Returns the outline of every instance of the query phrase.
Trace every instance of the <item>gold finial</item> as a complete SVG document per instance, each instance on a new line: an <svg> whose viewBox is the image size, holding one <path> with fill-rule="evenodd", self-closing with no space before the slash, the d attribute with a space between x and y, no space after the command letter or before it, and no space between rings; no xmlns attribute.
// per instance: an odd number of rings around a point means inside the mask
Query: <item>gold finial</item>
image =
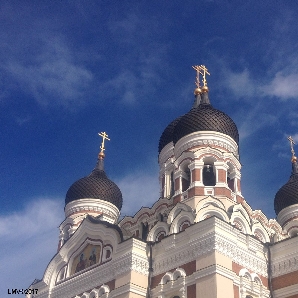
<svg viewBox="0 0 298 298"><path fill-rule="evenodd" d="M292 163L296 162L297 160L297 156L296 158L295 153L293 145L295 145L295 143L291 135L290 137L289 135L288 139L290 142L292 157L291 159Z"/></svg>
<svg viewBox="0 0 298 298"><path fill-rule="evenodd" d="M109 139L107 134L105 133L107 132L102 132L97 134L102 137L102 142L100 148L101 150L99 154L99 158L104 158L105 155L104 154L105 147L104 146L105 140L109 140L110 141L110 139Z"/></svg>
<svg viewBox="0 0 298 298"><path fill-rule="evenodd" d="M201 93L200 82L200 77L199 79L200 71L199 66L192 66L193 69L196 70L196 76L195 85L198 87L194 90L194 94L197 95Z"/></svg>
<svg viewBox="0 0 298 298"><path fill-rule="evenodd" d="M197 78L196 83L197 87L201 90L199 86L199 74L201 74L203 78L203 83L202 92L208 92L207 82L206 78L206 74L210 75L207 68L206 69L205 65L198 65L193 67L197 72Z"/></svg>

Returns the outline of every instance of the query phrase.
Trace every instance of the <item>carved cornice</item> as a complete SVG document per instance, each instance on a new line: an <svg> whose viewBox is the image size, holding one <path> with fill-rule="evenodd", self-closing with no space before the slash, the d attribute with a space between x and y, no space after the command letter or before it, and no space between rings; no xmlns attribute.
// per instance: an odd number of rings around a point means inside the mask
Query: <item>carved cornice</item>
<svg viewBox="0 0 298 298"><path fill-rule="evenodd" d="M126 294L130 292L138 295L143 296L145 297L147 292L147 288L144 288L139 286L132 283L129 283L114 290L109 293L109 298L116 297L120 295L122 295Z"/></svg>
<svg viewBox="0 0 298 298"><path fill-rule="evenodd" d="M91 289L97 286L108 282L127 272L135 271L144 275L148 276L148 270L149 266L147 258L136 253L130 252L117 259L103 265L95 268L73 277L68 278L63 282L53 288L51 292L51 297L71 297L83 292Z"/></svg>
<svg viewBox="0 0 298 298"><path fill-rule="evenodd" d="M289 273L293 272L298 271L298 257L296 254L293 256L289 256L287 259L281 260L277 262L273 262L272 267L271 265L272 275L273 277L277 277Z"/></svg>
<svg viewBox="0 0 298 298"><path fill-rule="evenodd" d="M294 204L296 205L289 206L280 211L277 217L278 223L282 226L284 226L287 222L293 218L297 217L298 215L298 204Z"/></svg>
<svg viewBox="0 0 298 298"><path fill-rule="evenodd" d="M202 235L204 228L203 226L198 227L194 230L197 234L191 233L190 228L188 229L188 233L191 238L198 237L198 228L202 230L201 237L191 240L185 241L185 244L181 247L177 248L174 239L170 250L158 255L155 259L154 266L154 275L166 272L172 269L194 260L211 252L217 251L226 256L236 263L257 273L265 277L267 276L267 266L265 257L263 258L257 256L255 251L262 249L262 245L256 240L251 237L248 244L248 247L237 246L235 242L235 237L238 237L236 229L214 217L214 219L217 227L222 226L227 233L227 231L231 234L230 238L213 230L208 232L204 235ZM209 223L209 228L212 223L208 220L205 221ZM239 241L243 243L242 239L240 236Z"/></svg>
<svg viewBox="0 0 298 298"><path fill-rule="evenodd" d="M179 140L175 146L174 150L175 156L179 156L185 151L191 148L201 146L207 147L205 146L218 147L223 149L226 151L231 152L238 157L238 147L235 141L230 137L221 133L216 132L198 131L200 132L195 132L184 137Z"/></svg>
<svg viewBox="0 0 298 298"><path fill-rule="evenodd" d="M172 156L174 155L174 147L173 142L171 142L165 146L162 150L159 155L159 163L160 165L165 162Z"/></svg>
<svg viewBox="0 0 298 298"><path fill-rule="evenodd" d="M65 210L65 216L68 217L75 213L82 212L86 213L95 212L104 214L109 217L115 221L116 221L120 213L117 207L109 202L97 199L87 198L86 199L82 199L74 201L71 202L66 205Z"/></svg>

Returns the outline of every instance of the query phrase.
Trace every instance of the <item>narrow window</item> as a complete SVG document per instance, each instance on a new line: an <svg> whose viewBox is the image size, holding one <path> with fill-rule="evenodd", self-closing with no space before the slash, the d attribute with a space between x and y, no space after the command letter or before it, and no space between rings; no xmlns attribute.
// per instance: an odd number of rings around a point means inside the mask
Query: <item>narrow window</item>
<svg viewBox="0 0 298 298"><path fill-rule="evenodd" d="M206 186L215 186L216 182L215 170L213 165L211 164L205 164L203 170L203 184Z"/></svg>
<svg viewBox="0 0 298 298"><path fill-rule="evenodd" d="M187 167L184 172L184 175L182 177L182 191L186 191L189 188L190 184L190 169Z"/></svg>
<svg viewBox="0 0 298 298"><path fill-rule="evenodd" d="M174 172L172 171L170 175L170 196L171 198L174 194Z"/></svg>
<svg viewBox="0 0 298 298"><path fill-rule="evenodd" d="M148 223L142 223L142 240L146 240L149 232L149 227Z"/></svg>

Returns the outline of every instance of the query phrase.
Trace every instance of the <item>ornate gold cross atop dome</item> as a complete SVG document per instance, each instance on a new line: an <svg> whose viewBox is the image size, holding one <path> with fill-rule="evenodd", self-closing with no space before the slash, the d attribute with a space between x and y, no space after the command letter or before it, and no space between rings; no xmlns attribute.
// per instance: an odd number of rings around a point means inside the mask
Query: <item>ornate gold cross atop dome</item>
<svg viewBox="0 0 298 298"><path fill-rule="evenodd" d="M102 137L102 142L100 147L101 151L101 153L103 153L105 149L104 145L105 141L106 140L110 141L110 139L109 139L107 134L105 133L107 132L102 132L97 134Z"/></svg>
<svg viewBox="0 0 298 298"><path fill-rule="evenodd" d="M297 160L297 156L296 158L295 153L293 145L295 145L294 138L293 140L292 136L289 136L288 139L290 142L292 157L292 162L296 161Z"/></svg>
<svg viewBox="0 0 298 298"><path fill-rule="evenodd" d="M205 65L195 65L197 66L192 66L197 72L196 82L195 83L198 88L200 88L199 74L201 74L203 78L203 86L206 87L207 87L207 85L206 74L210 75L210 72L209 74L208 70Z"/></svg>

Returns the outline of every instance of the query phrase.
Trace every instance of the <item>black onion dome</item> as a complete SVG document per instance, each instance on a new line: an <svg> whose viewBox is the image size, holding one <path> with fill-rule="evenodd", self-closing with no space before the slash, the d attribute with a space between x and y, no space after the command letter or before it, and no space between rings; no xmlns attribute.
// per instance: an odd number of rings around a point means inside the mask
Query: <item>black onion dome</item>
<svg viewBox="0 0 298 298"><path fill-rule="evenodd" d="M98 199L109 202L116 206L120 211L122 206L123 201L121 192L117 185L109 179L107 177L103 169L99 169L98 167L93 170L89 176L80 179L71 185L71 186L67 192L65 200L65 206L70 202L81 199L88 198Z"/></svg>
<svg viewBox="0 0 298 298"><path fill-rule="evenodd" d="M274 201L274 207L276 215L283 209L292 205L298 204L298 175L297 164L295 161L292 165L293 171L292 169L292 174L288 182L280 188L276 194Z"/></svg>
<svg viewBox="0 0 298 298"><path fill-rule="evenodd" d="M173 141L173 134L175 127L179 120L180 120L181 116L180 116L169 124L165 129L162 134L159 141L158 152L160 153L163 148L168 144Z"/></svg>
<svg viewBox="0 0 298 298"><path fill-rule="evenodd" d="M229 116L223 112L214 108L209 104L200 104L200 105L191 109L188 113L184 115L176 125L174 131L173 136L173 140L174 144L179 141L183 137L197 131L215 131L230 136L238 145L239 141L239 136L237 127L233 120Z"/></svg>

